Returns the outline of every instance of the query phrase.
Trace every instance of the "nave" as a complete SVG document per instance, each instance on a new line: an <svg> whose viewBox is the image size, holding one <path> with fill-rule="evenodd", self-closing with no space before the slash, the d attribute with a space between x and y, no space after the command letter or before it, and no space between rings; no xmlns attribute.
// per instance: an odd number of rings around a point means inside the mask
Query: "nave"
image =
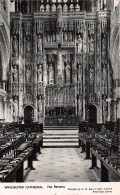
<svg viewBox="0 0 120 195"><path fill-rule="evenodd" d="M84 154L83 154L79 148L43 148L42 150L42 154L39 154L36 161L33 162L33 167L34 165L35 170L31 170L25 180L25 182L97 182L100 180L94 170L90 169L89 169L91 165L91 160L85 160Z"/></svg>
<svg viewBox="0 0 120 195"><path fill-rule="evenodd" d="M37 156L37 160L33 162L34 170L31 170L27 176L24 182L99 182L100 180L100 161L98 161L98 165L99 169L91 169L91 159L85 159L85 153L82 153L82 150L79 148L43 148L41 151L43 152ZM112 175L109 174L109 180L112 182L117 182L118 180L117 178Z"/></svg>

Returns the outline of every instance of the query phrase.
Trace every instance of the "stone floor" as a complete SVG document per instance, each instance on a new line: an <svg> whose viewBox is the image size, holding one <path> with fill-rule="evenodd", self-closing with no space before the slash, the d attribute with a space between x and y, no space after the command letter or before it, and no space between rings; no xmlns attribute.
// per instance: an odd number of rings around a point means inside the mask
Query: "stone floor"
<svg viewBox="0 0 120 195"><path fill-rule="evenodd" d="M41 150L43 154L39 154L37 158L38 160L33 162L33 165L35 169L30 171L25 180L25 182L95 182L99 181L99 179L94 171L94 170L89 169L91 165L91 160L85 160L84 158L84 154L82 154L79 148L44 148Z"/></svg>

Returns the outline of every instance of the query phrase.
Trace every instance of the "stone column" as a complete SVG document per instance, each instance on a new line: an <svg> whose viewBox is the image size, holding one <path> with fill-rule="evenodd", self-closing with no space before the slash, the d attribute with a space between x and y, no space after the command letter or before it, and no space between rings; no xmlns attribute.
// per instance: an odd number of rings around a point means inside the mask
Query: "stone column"
<svg viewBox="0 0 120 195"><path fill-rule="evenodd" d="M84 23L83 26L84 24L83 29L84 29L83 34L83 117L82 121L85 121L86 110L85 103L85 95L86 91L85 93L86 85L86 79L85 81L86 74L85 76L86 72L85 69L86 71L87 59L87 50L86 46L87 47L86 45L87 31L85 20Z"/></svg>

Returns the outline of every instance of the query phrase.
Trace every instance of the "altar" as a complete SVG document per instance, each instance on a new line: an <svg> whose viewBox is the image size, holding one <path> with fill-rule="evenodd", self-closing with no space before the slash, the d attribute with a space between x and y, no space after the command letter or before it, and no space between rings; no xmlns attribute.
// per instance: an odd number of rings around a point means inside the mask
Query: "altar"
<svg viewBox="0 0 120 195"><path fill-rule="evenodd" d="M45 125L51 126L63 126L68 125L66 126L72 125L76 125L77 123L76 117L75 114L75 97L74 86L71 87L65 86L63 88L57 87L47 87L46 89L45 110Z"/></svg>

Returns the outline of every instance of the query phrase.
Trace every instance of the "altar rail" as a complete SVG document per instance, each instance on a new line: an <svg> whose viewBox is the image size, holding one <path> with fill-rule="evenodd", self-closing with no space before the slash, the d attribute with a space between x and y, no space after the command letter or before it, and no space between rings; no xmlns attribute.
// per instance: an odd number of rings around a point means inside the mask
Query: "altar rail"
<svg viewBox="0 0 120 195"><path fill-rule="evenodd" d="M45 120L45 125L48 126L76 126L77 125L77 121L75 116L61 116L59 117L46 117Z"/></svg>

